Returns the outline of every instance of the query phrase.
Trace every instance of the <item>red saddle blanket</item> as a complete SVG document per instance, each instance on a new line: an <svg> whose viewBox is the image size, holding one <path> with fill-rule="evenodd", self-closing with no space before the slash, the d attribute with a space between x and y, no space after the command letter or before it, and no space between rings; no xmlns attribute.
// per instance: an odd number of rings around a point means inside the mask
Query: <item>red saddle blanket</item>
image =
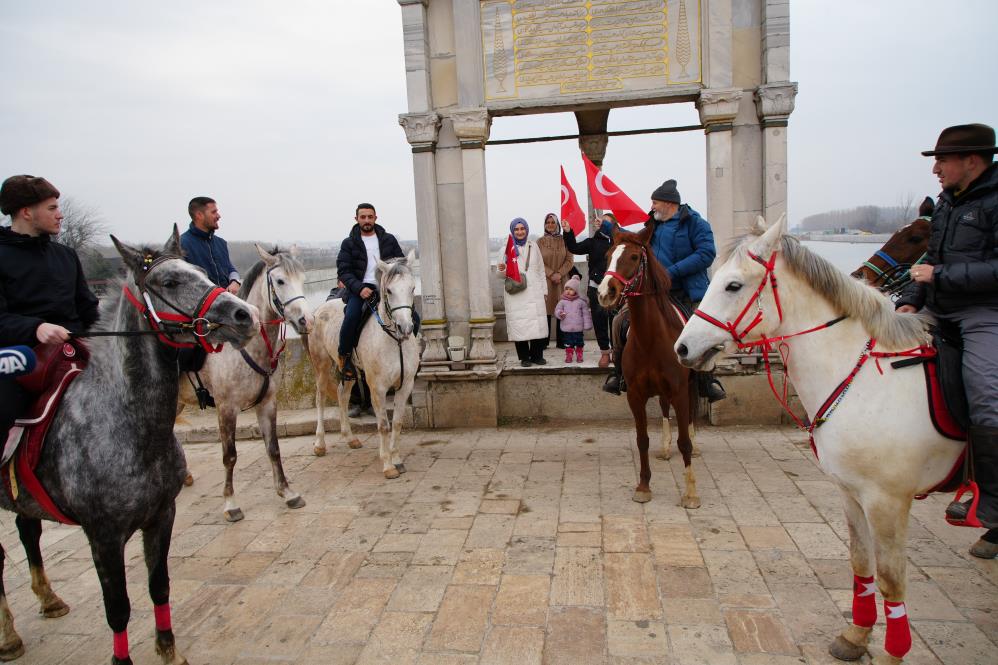
<svg viewBox="0 0 998 665"><path fill-rule="evenodd" d="M36 347L37 365L32 373L17 380L25 390L34 396L34 401L22 418L17 419L7 434L1 460L3 483L8 494L15 502L21 489L27 491L48 513L61 522L69 524L75 524L56 507L41 484L34 472L40 458L45 438L65 391L71 383L86 368L89 358L89 350L80 342L75 340L69 343L46 344Z"/></svg>

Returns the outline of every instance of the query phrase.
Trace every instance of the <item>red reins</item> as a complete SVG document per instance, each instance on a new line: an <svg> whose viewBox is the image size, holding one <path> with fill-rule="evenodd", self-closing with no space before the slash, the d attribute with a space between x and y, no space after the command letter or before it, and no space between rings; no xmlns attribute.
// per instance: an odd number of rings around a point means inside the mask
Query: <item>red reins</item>
<svg viewBox="0 0 998 665"><path fill-rule="evenodd" d="M138 311L144 315L151 328L157 332L160 342L173 348L183 349L194 348L198 343L208 353L219 352L222 348L222 343L214 346L205 341L213 325L204 317L218 296L226 291L222 288L217 286L208 291L202 299L194 317L179 313L166 312L152 309L151 302L142 303L125 284L123 291L127 299ZM170 337L170 333L160 325L164 322L179 325L182 329L189 330L197 337L197 343L191 342L176 342Z"/></svg>

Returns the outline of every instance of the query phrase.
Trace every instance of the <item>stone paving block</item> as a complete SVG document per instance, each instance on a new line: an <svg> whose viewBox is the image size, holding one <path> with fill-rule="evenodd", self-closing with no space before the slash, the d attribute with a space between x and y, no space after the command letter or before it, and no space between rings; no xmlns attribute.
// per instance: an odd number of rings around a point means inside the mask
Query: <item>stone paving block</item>
<svg viewBox="0 0 998 665"><path fill-rule="evenodd" d="M696 540L701 549L718 550L745 550L746 546L737 526L732 519L724 517L704 516L705 517L693 516L690 520Z"/></svg>
<svg viewBox="0 0 998 665"><path fill-rule="evenodd" d="M485 586L457 586L451 585L446 591L431 632L425 646L426 649L456 651L477 653L480 649L483 637L487 629L488 615L495 593L493 588Z"/></svg>
<svg viewBox="0 0 998 665"><path fill-rule="evenodd" d="M401 579L411 562L413 554L409 552L372 552L367 554L361 567L354 576L358 578L382 578Z"/></svg>
<svg viewBox="0 0 998 665"><path fill-rule="evenodd" d="M517 516L513 531L513 536L555 537L558 532L558 513L557 502L554 500L550 503L528 499L524 499L521 511Z"/></svg>
<svg viewBox="0 0 998 665"><path fill-rule="evenodd" d="M480 514L476 517L465 544L469 548L504 548L508 543L512 534L515 517L511 515Z"/></svg>
<svg viewBox="0 0 998 665"><path fill-rule="evenodd" d="M771 586L773 595L783 615L783 624L787 626L797 642L818 641L830 641L841 632L845 625L842 613L826 591L819 584L808 584L796 583L775 585Z"/></svg>
<svg viewBox="0 0 998 665"><path fill-rule="evenodd" d="M381 618L356 662L357 665L374 665L382 663L391 663L395 665L415 664L420 656L421 647L433 619L433 614L413 612L399 612L387 611Z"/></svg>
<svg viewBox="0 0 998 665"><path fill-rule="evenodd" d="M699 548L688 524L680 525L664 525L656 524L649 527L648 531L657 565L670 566L703 566L704 562Z"/></svg>
<svg viewBox="0 0 998 665"><path fill-rule="evenodd" d="M754 526L778 526L780 522L779 518L762 495L751 495L727 499L725 501L732 518L736 524L743 527Z"/></svg>
<svg viewBox="0 0 998 665"><path fill-rule="evenodd" d="M740 531L750 550L766 550L797 551L796 545L782 526L741 526Z"/></svg>
<svg viewBox="0 0 998 665"><path fill-rule="evenodd" d="M656 658L665 658L668 653L668 637L664 623L657 621L640 620L632 621L611 619L607 621L607 638L609 654L614 657L635 658L647 657Z"/></svg>
<svg viewBox="0 0 998 665"><path fill-rule="evenodd" d="M752 610L729 609L724 612L730 637L735 648L739 653L750 652L795 655L799 653L788 631L776 613Z"/></svg>
<svg viewBox="0 0 998 665"><path fill-rule="evenodd" d="M769 590L758 570L756 563L751 553L738 551L705 550L703 554L716 592L722 599L726 596L736 596L740 597L761 595L768 596Z"/></svg>
<svg viewBox="0 0 998 665"><path fill-rule="evenodd" d="M480 505L478 512L488 514L504 514L515 515L519 512L521 505L521 500L507 499L503 500L497 499L491 500L483 500Z"/></svg>
<svg viewBox="0 0 998 665"><path fill-rule="evenodd" d="M503 572L511 574L548 574L552 573L555 557L555 546L553 538L548 538L524 536L514 536L506 550L506 559Z"/></svg>
<svg viewBox="0 0 998 665"><path fill-rule="evenodd" d="M784 526L802 554L809 559L848 559L848 548L827 524L807 523L785 523Z"/></svg>
<svg viewBox="0 0 998 665"><path fill-rule="evenodd" d="M326 645L311 643L305 651L296 658L295 665L355 665L365 645L361 644L340 644ZM211 661L211 665L216 665L215 661Z"/></svg>
<svg viewBox="0 0 998 665"><path fill-rule="evenodd" d="M657 584L652 558L649 554L609 553L604 555L606 580L608 617L619 620L628 619L637 621L662 618L662 610L657 591Z"/></svg>
<svg viewBox="0 0 998 665"><path fill-rule="evenodd" d="M261 585L272 585L287 588L296 586L315 566L314 560L309 559L305 560L289 559L282 556L273 562L258 575L254 583Z"/></svg>
<svg viewBox="0 0 998 665"><path fill-rule="evenodd" d="M423 566L413 565L408 567L397 585L387 606L388 611L403 612L435 612L451 579L453 572L453 566Z"/></svg>
<svg viewBox="0 0 998 665"><path fill-rule="evenodd" d="M541 665L545 638L544 631L541 627L518 626L495 626L489 631L481 652L480 665Z"/></svg>
<svg viewBox="0 0 998 665"><path fill-rule="evenodd" d="M356 579L344 589L339 599L316 632L315 640L320 643L359 641L366 641L371 630L376 624L396 585L396 579L370 578L368 579Z"/></svg>
<svg viewBox="0 0 998 665"><path fill-rule="evenodd" d="M456 565L452 579L452 584L475 584L498 585L505 560L505 551L498 549L483 549L463 550L459 563Z"/></svg>
<svg viewBox="0 0 998 665"><path fill-rule="evenodd" d="M650 545L646 527L642 518L629 516L615 515L607 515L602 518L603 552L650 552Z"/></svg>
<svg viewBox="0 0 998 665"><path fill-rule="evenodd" d="M601 610L593 608L569 607L552 607L549 613L543 657L543 665L602 665L605 661L605 655L607 648L607 639L604 615Z"/></svg>
<svg viewBox="0 0 998 665"><path fill-rule="evenodd" d="M243 655L250 655L270 659L293 659L303 650L306 643L322 620L322 616L306 615L277 615L264 622L258 631L255 639L244 647Z"/></svg>
<svg viewBox="0 0 998 665"><path fill-rule="evenodd" d="M663 601L666 622L667 626L686 625L724 625L724 619L718 602L713 598L668 598Z"/></svg>
<svg viewBox="0 0 998 665"><path fill-rule="evenodd" d="M932 582L914 581L908 581L905 600L909 616L909 621L964 621L965 617L950 601L939 586ZM991 611L998 609L998 598L992 597Z"/></svg>
<svg viewBox="0 0 998 665"><path fill-rule="evenodd" d="M452 565L457 564L469 532L461 530L443 530L431 529L422 539L412 558L412 564L417 565Z"/></svg>
<svg viewBox="0 0 998 665"><path fill-rule="evenodd" d="M771 508L781 523L791 522L795 523L812 522L819 523L824 521L823 517L819 514L805 497L798 493L781 493L764 493L764 497Z"/></svg>
<svg viewBox="0 0 998 665"><path fill-rule="evenodd" d="M228 561L209 581L218 584L246 584L250 582L273 562L278 556L276 552L242 552Z"/></svg>
<svg viewBox="0 0 998 665"><path fill-rule="evenodd" d="M733 646L723 625L671 625L668 627L673 657L672 662L676 665L738 665Z"/></svg>
<svg viewBox="0 0 998 665"><path fill-rule="evenodd" d="M837 559L828 560L824 559L808 559L809 564L823 586L827 589L847 589L851 591L853 582L853 574L850 562ZM912 568L909 567L909 575Z"/></svg>
<svg viewBox="0 0 998 665"><path fill-rule="evenodd" d="M340 551L330 551L325 554L306 576L301 579L300 585L307 587L320 587L340 590L346 587L355 574L361 567L366 557L365 553Z"/></svg>
<svg viewBox="0 0 998 665"><path fill-rule="evenodd" d="M559 525L559 532L601 532L601 523L597 522L561 522Z"/></svg>
<svg viewBox="0 0 998 665"><path fill-rule="evenodd" d="M924 567L924 571L946 594L958 607L994 610L998 596L998 589L974 569L931 567Z"/></svg>
<svg viewBox="0 0 998 665"><path fill-rule="evenodd" d="M416 552L423 538L423 534L385 533L378 541L372 551L379 552Z"/></svg>
<svg viewBox="0 0 998 665"><path fill-rule="evenodd" d="M592 531L588 532L559 532L557 536L557 547L596 547L598 548L602 546L602 534L597 531Z"/></svg>
<svg viewBox="0 0 998 665"><path fill-rule="evenodd" d="M550 602L551 606L586 606L603 607L605 603L605 596L603 563L600 550L593 548L557 548Z"/></svg>
<svg viewBox="0 0 998 665"><path fill-rule="evenodd" d="M788 552L776 550L760 550L753 553L759 569L770 588L774 589L774 585L785 584L817 583L818 580L808 562L799 552Z"/></svg>
<svg viewBox="0 0 998 665"><path fill-rule="evenodd" d="M545 625L547 620L548 601L551 583L550 575L503 575L495 601L491 620L493 625Z"/></svg>
<svg viewBox="0 0 998 665"><path fill-rule="evenodd" d="M700 567L661 566L657 569L661 593L664 598L714 598L714 590L707 568Z"/></svg>

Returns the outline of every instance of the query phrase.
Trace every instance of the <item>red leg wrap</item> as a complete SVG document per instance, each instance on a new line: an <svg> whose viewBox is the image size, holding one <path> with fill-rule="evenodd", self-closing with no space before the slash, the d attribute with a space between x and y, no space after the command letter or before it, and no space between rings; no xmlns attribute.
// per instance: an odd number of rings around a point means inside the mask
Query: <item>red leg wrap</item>
<svg viewBox="0 0 998 665"><path fill-rule="evenodd" d="M864 628L870 628L877 622L877 612L875 592L876 588L874 577L862 577L854 575L853 601L852 610L854 624Z"/></svg>
<svg viewBox="0 0 998 665"><path fill-rule="evenodd" d="M168 602L161 605L154 605L154 613L156 628L159 631L168 631L172 630L171 615L170 605Z"/></svg>
<svg viewBox="0 0 998 665"><path fill-rule="evenodd" d="M113 653L114 657L120 660L127 660L129 657L129 651L127 630L125 631L117 632L113 634Z"/></svg>
<svg viewBox="0 0 998 665"><path fill-rule="evenodd" d="M887 626L885 644L885 650L891 655L900 659L910 650L912 644L909 622L904 602L895 603L884 600L884 607Z"/></svg>

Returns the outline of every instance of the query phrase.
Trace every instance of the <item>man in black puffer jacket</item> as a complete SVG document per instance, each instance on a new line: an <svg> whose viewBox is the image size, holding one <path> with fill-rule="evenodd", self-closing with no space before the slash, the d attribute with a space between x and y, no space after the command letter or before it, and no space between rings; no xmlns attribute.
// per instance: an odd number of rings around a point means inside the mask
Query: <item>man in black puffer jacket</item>
<svg viewBox="0 0 998 665"><path fill-rule="evenodd" d="M61 231L62 215L58 203L59 191L45 179L27 175L18 175L6 179L0 187L0 212L13 218L11 228L0 227L0 347L18 345L35 346L39 344L69 341L70 334L86 331L98 318L98 300L87 286L76 251L52 240ZM13 422L28 405L27 395L13 378L0 377L0 441Z"/></svg>
<svg viewBox="0 0 998 665"><path fill-rule="evenodd" d="M613 315L598 304L596 289L603 278L607 267L607 252L612 244L611 234L616 219L611 215L607 214L602 217L593 220L589 238L581 241L576 240L574 231L566 220L562 220L563 237L567 250L574 255L587 255L588 279L587 295L591 310L594 331L601 353L607 353L610 349L610 322Z"/></svg>
<svg viewBox="0 0 998 665"><path fill-rule="evenodd" d="M384 261L405 256L396 238L376 223L377 217L374 206L369 203L360 203L355 210L355 224L348 237L342 243L337 259L337 277L343 286L341 294L347 305L344 319L340 332L338 365L342 376L348 380L356 377L356 370L353 365L351 355L358 341L360 333L360 322L364 303L376 293L377 287L375 275L378 259Z"/></svg>
<svg viewBox="0 0 998 665"><path fill-rule="evenodd" d="M971 421L970 434L975 474L981 495L977 515L986 529L998 528L998 167L992 162L996 149L994 130L985 124L953 126L942 131L934 149L921 154L935 157L933 172L938 177L943 188L932 219L932 229L924 263L911 268L912 281L897 304L899 312L913 312L925 307L941 320L950 322L959 328L964 347L962 368ZM959 519L966 515L966 506L952 503L946 514Z"/></svg>

